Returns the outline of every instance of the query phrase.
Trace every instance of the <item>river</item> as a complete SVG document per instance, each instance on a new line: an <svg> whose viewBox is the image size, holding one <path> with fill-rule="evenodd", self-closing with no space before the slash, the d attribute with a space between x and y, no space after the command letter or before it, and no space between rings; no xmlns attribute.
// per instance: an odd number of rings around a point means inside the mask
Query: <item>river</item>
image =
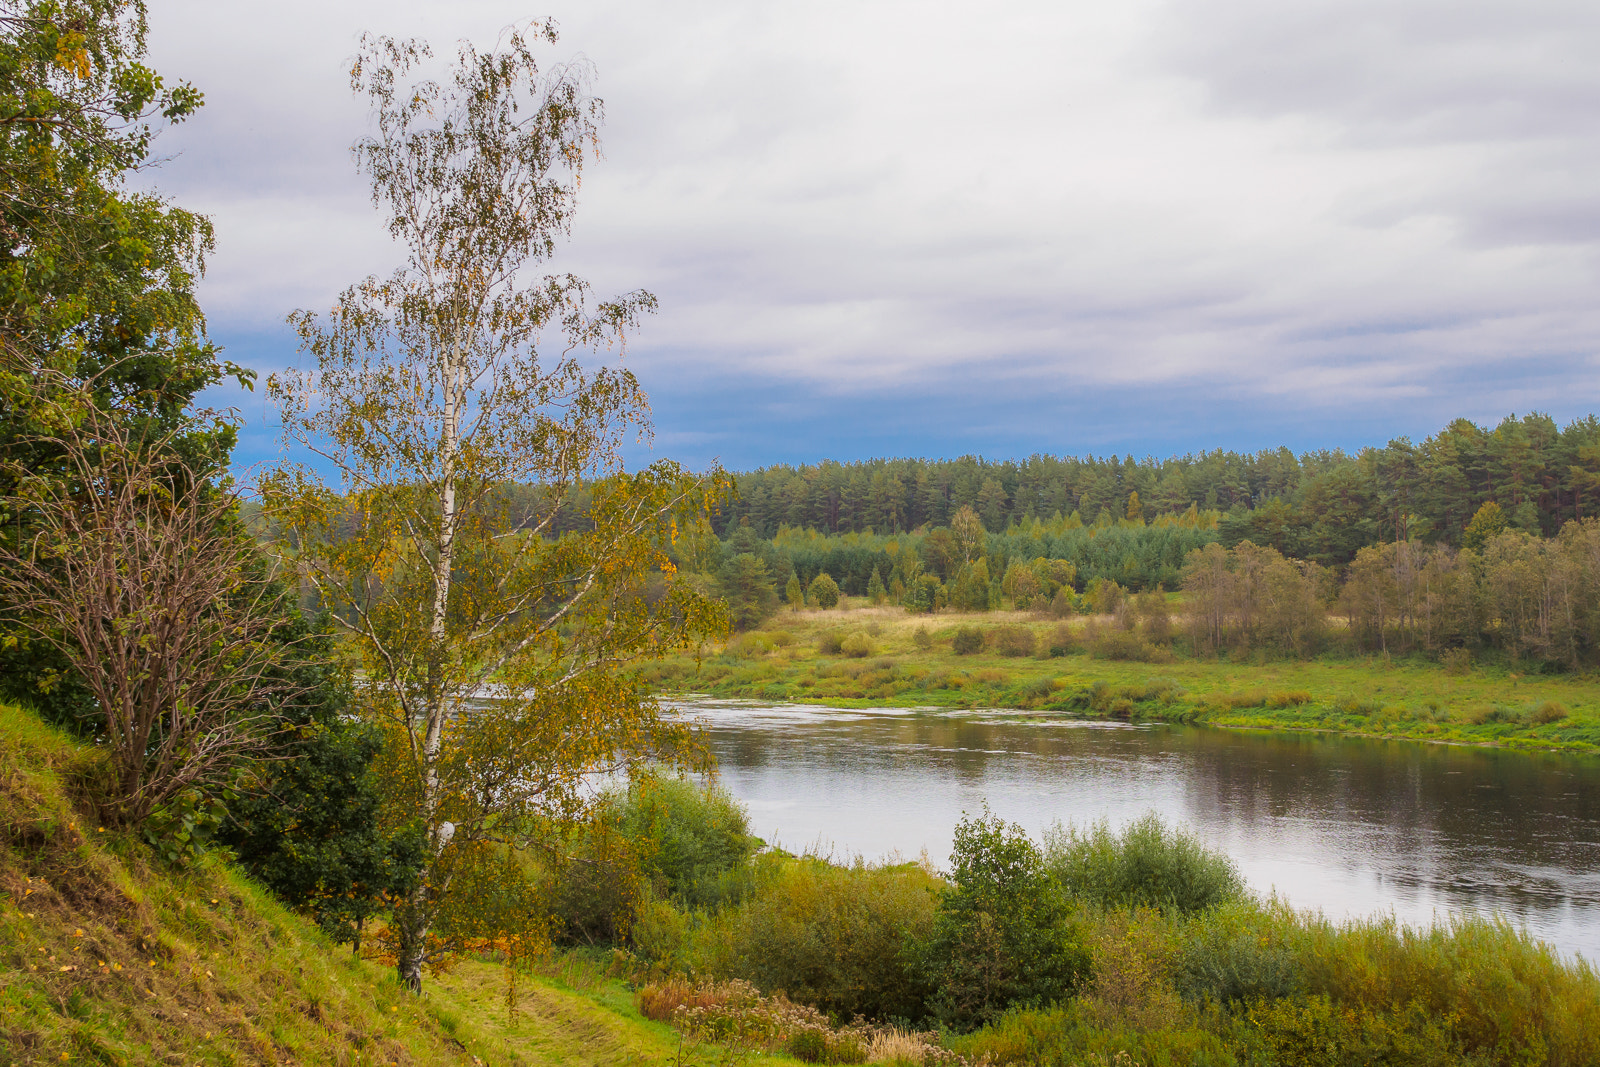
<svg viewBox="0 0 1600 1067"><path fill-rule="evenodd" d="M1035 718L1014 712L834 708L698 699L679 703L682 712L702 721L725 787L749 809L753 832L794 852L809 848L840 858L929 857L943 866L958 819L983 807L1037 835L1059 820L1082 826L1104 817L1118 826L1152 809L1232 857L1254 890L1338 917L1393 913L1402 922L1420 926L1461 910L1495 911L1566 952L1600 959L1600 758L1337 737Z"/></svg>

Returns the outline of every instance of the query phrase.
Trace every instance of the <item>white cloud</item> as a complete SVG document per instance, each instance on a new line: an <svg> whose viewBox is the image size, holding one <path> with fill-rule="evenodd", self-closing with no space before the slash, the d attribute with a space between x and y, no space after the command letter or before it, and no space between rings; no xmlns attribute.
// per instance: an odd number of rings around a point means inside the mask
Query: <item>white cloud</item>
<svg viewBox="0 0 1600 1067"><path fill-rule="evenodd" d="M665 374L691 357L697 368L847 393L943 384L969 374L1021 394L1048 384L1204 383L1321 408L1460 394L1463 371L1498 381L1522 368L1556 396L1518 394L1541 407L1597 397L1593 382L1565 383L1547 369L1600 348L1595 286L1600 12L1593 5L1364 0L1287 5L1266 0L1206 4L1020 2L1002 6L826 0L804 4L557 2L547 9L563 24L562 54L585 53L608 105L607 158L588 174L573 246L560 260L609 290L649 287L664 304L635 347L643 364ZM296 306L323 306L341 286L396 260L346 152L366 126L343 69L360 30L486 41L527 8L510 2L253 4L152 0L153 49L158 68L207 90L206 113L166 142L184 150L157 182L218 222L221 246L205 296L215 322L260 326Z"/></svg>

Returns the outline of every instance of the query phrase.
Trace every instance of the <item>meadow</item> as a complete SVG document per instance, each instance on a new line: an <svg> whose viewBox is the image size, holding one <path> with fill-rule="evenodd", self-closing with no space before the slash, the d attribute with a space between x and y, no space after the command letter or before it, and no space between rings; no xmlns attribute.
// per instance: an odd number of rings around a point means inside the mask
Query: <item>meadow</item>
<svg viewBox="0 0 1600 1067"><path fill-rule="evenodd" d="M1189 656L1180 640L1169 648L1127 647L1109 616L1054 620L1023 612L913 614L846 596L832 609L781 610L753 630L734 635L723 644L695 649L643 669L646 678L669 692L832 705L1014 709L1021 713L1187 722L1234 728L1335 732L1362 736L1587 752L1600 750L1600 693L1589 673L1529 673L1503 658L1392 656L1335 651L1305 660L1263 655ZM1169 595L1172 611L1182 614L1181 596Z"/></svg>

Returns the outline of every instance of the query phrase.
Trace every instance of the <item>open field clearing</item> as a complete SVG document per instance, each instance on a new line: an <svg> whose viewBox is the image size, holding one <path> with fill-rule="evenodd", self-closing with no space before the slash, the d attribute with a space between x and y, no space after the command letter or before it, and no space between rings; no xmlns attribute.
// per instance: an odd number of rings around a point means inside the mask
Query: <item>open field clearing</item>
<svg viewBox="0 0 1600 1067"><path fill-rule="evenodd" d="M1328 655L1303 661L1247 656L1193 658L1171 648L1155 647L1149 661L1110 658L1105 650L1088 651L1095 635L1115 632L1107 616L1047 622L1019 613L913 615L896 608L858 606L777 614L758 630L734 636L722 649L705 649L700 660L688 654L647 668L647 676L674 691L841 705L990 707L1087 716L1175 720L1231 727L1334 731L1358 735L1590 751L1600 748L1600 693L1589 674L1526 674L1503 662L1476 664L1464 656L1447 665L1422 657ZM959 655L953 646L963 630L981 633L980 650ZM1172 630L1181 635L1184 620L1175 617Z"/></svg>

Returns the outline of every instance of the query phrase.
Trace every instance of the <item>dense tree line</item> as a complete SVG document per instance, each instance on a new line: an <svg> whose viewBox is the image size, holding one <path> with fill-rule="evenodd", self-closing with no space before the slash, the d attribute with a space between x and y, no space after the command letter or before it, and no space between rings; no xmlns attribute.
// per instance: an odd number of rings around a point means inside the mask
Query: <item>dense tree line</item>
<svg viewBox="0 0 1600 1067"><path fill-rule="evenodd" d="M1395 541L1361 549L1341 580L1327 567L1286 557L1273 548L1245 541L1230 549L1214 543L1190 554L1182 583L1192 648L1202 653L1262 650L1301 657L1322 650L1330 636L1329 617L1343 617L1342 639L1357 650L1400 654L1421 651L1448 658L1482 649L1496 649L1514 661L1577 670L1600 662L1600 518L1568 522L1555 538L1538 538L1518 529L1496 532L1478 549Z"/></svg>
<svg viewBox="0 0 1600 1067"><path fill-rule="evenodd" d="M742 525L726 543L713 538L678 556L681 565L701 570L729 602L739 628L753 628L779 608L779 593L789 607L832 607L840 592L917 612L1013 610L1061 615L1115 616L1112 630L1091 621L1087 636L1133 653L1183 642L1196 655L1254 653L1303 658L1336 646L1354 651L1447 654L1491 649L1516 661L1577 670L1600 663L1600 517L1570 521L1548 539L1508 526L1492 501L1468 522L1463 547L1411 539L1361 547L1346 567L1329 567L1247 539L1224 545L1216 518L1193 510L1179 516L1082 526L1075 518L1038 521L989 535L970 508L957 513L950 526L896 535L831 535L787 529L768 541ZM1158 591L1183 591L1183 626L1174 627ZM1135 646L1118 633L1144 640Z"/></svg>
<svg viewBox="0 0 1600 1067"><path fill-rule="evenodd" d="M1458 545L1467 524L1485 502L1497 502L1511 527L1546 536L1600 509L1600 423L1592 415L1561 428L1546 415L1532 414L1488 428L1460 418L1419 444L1403 438L1353 454L1328 449L1296 455L1285 447L1248 454L1220 450L1169 458L1031 456L1025 460L990 461L972 455L952 460L887 459L769 467L735 475L739 495L712 518L715 531L725 538L745 524L767 539L786 527L832 534L893 533L948 525L961 506L972 507L990 533L1075 513L1087 527L1102 521L1177 516L1192 508L1219 512L1222 541L1231 544L1247 538L1296 557L1328 564L1347 564L1361 547L1395 539Z"/></svg>
<svg viewBox="0 0 1600 1067"><path fill-rule="evenodd" d="M760 538L751 525L739 526L725 542L712 536L681 538L676 555L680 568L718 577L741 625L753 625L776 605L772 590L785 591L791 577L800 596L822 576L829 577L843 594L927 609L951 605L982 611L1005 602L1029 606L1040 598L1050 599L1063 587L1082 593L1102 581L1130 589L1177 588L1189 552L1220 539L1217 516L1193 510L1147 523L1128 519L1085 526L1076 516L1033 521L998 534L986 533L968 508L973 527L963 536L958 518L951 526L896 534L857 533L829 536L813 530L782 529L775 538Z"/></svg>

